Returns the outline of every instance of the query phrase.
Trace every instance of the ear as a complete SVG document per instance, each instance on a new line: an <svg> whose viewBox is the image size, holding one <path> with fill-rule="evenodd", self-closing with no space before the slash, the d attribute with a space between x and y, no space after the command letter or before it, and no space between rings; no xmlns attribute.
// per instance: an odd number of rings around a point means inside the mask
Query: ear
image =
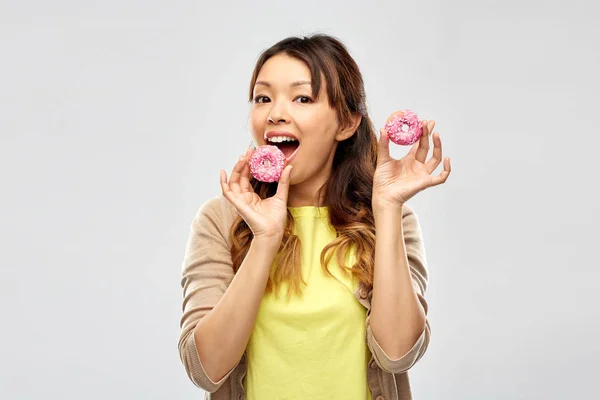
<svg viewBox="0 0 600 400"><path fill-rule="evenodd" d="M362 114L358 113L351 116L349 124L338 132L335 137L337 141L342 141L347 139L353 135L356 131L362 120Z"/></svg>

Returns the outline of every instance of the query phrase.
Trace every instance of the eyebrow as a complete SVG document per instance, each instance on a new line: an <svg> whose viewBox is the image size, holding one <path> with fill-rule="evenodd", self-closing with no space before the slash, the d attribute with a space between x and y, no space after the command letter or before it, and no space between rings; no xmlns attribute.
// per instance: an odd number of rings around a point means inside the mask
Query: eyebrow
<svg viewBox="0 0 600 400"><path fill-rule="evenodd" d="M303 80L305 81L296 81L291 83L290 86L293 87L304 85L311 85L311 81L307 81ZM261 85L268 87L271 87L271 84L265 81L257 81L254 86Z"/></svg>

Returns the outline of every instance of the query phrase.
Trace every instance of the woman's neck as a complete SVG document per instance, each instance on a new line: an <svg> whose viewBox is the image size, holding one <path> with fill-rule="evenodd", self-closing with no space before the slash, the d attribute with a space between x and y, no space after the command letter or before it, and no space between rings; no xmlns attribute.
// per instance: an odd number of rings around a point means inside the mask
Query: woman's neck
<svg viewBox="0 0 600 400"><path fill-rule="evenodd" d="M319 207L323 206L324 200L323 196L317 199L317 192L324 184L327 179L314 179L290 186L288 194L288 201L287 205L290 207L314 206Z"/></svg>

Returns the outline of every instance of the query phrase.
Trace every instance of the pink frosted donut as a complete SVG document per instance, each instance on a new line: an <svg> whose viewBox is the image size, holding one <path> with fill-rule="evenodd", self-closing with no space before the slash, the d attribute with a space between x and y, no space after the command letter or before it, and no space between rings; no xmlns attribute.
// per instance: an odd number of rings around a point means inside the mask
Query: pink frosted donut
<svg viewBox="0 0 600 400"><path fill-rule="evenodd" d="M276 146L272 145L263 145L254 151L249 161L250 170L253 177L262 182L271 182L278 181L284 168L285 156L283 152Z"/></svg>
<svg viewBox="0 0 600 400"><path fill-rule="evenodd" d="M396 112L386 121L385 128L391 141L399 145L411 145L417 142L422 137L422 128L421 123L415 113L409 110L401 110Z"/></svg>

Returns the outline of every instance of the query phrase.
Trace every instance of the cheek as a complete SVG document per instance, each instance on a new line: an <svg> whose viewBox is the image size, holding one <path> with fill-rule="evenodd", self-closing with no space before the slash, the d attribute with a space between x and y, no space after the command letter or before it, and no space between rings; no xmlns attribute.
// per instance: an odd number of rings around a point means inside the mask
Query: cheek
<svg viewBox="0 0 600 400"><path fill-rule="evenodd" d="M323 160L328 157L333 145L333 143L329 137L325 135L323 131L318 131L306 136L306 139L302 145L304 148L303 154L315 163L320 165Z"/></svg>
<svg viewBox="0 0 600 400"><path fill-rule="evenodd" d="M257 112L253 111L250 115L248 123L248 128L250 132L255 139L261 139L264 132L264 124L263 120Z"/></svg>
<svg viewBox="0 0 600 400"><path fill-rule="evenodd" d="M309 146L319 153L327 152L333 144L335 135L335 127L326 118L318 118L306 119L300 128L306 138Z"/></svg>

